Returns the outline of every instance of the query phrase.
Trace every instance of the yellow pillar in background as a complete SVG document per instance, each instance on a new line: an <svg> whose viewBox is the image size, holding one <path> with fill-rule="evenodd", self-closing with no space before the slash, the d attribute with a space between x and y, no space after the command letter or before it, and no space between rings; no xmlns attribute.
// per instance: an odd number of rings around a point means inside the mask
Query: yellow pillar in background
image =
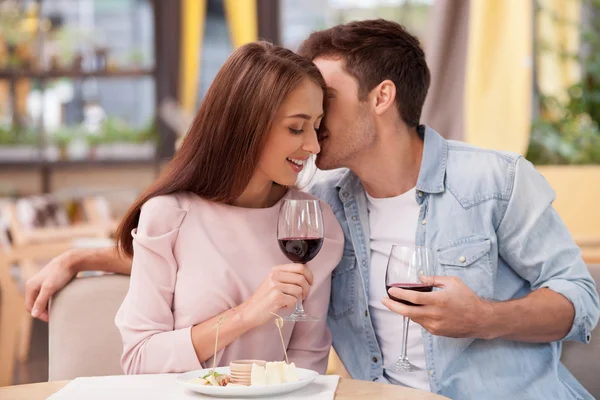
<svg viewBox="0 0 600 400"><path fill-rule="evenodd" d="M527 0L471 0L470 5L469 31L466 72L465 77L465 141L481 147L511 151L524 154L528 147L531 119L532 87L532 38L533 32L532 11L532 2Z"/></svg>
<svg viewBox="0 0 600 400"><path fill-rule="evenodd" d="M538 14L537 25L537 34L540 45L550 44L551 48L540 51L537 57L538 64L537 69L537 78L541 94L554 96L561 100L565 100L567 88L579 81L581 72L579 66L578 60L561 57L561 52L577 56L579 49L580 35L581 5L579 0L538 0L541 9Z"/></svg>
<svg viewBox="0 0 600 400"><path fill-rule="evenodd" d="M231 41L235 49L247 43L255 41L258 39L258 30L257 9L256 0L225 0L225 12L229 28Z"/></svg>
<svg viewBox="0 0 600 400"><path fill-rule="evenodd" d="M180 66L179 91L179 102L184 110L194 115L196 111L196 104L198 92L198 83L201 49L203 41L206 12L206 0L181 0L181 43Z"/></svg>

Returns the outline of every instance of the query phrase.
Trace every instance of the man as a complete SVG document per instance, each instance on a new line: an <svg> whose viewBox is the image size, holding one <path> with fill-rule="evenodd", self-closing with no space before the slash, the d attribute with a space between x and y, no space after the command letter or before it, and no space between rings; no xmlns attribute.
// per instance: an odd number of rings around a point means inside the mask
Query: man
<svg viewBox="0 0 600 400"><path fill-rule="evenodd" d="M446 141L436 132L419 124L420 114L430 81L429 72L418 40L397 24L382 20L352 22L312 34L301 46L300 53L316 62L328 85L327 113L320 136L321 152L316 163L322 170L338 169L312 187L312 192L329 202L344 230L346 241L344 257L332 275L332 295L328 319L335 349L353 378L402 384L432 391L453 398L558 398L563 399L592 398L559 362L562 339L588 342L599 315L598 293L576 246L552 206L554 192L530 163L517 155L475 148L462 143ZM422 306L409 306L387 299L384 280L387 257L392 244L427 246L437 253L436 291L423 293L393 288L389 294ZM27 303L44 320L47 297L71 279L75 271L110 266L113 272L128 273L129 261L105 261L110 254L72 252L52 262L28 284ZM422 370L400 374L383 368L398 358L402 315L424 328L409 330L409 357Z"/></svg>

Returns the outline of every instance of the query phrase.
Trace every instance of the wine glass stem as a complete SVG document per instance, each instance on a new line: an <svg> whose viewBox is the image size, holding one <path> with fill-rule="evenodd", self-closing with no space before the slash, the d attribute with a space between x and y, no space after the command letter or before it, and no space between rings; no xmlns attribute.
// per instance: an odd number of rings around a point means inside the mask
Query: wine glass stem
<svg viewBox="0 0 600 400"><path fill-rule="evenodd" d="M303 303L302 300L298 300L296 304L295 314L304 314L305 312L303 307Z"/></svg>
<svg viewBox="0 0 600 400"><path fill-rule="evenodd" d="M403 327L402 346L400 360L407 361L407 347L408 333L410 318L404 317L403 318Z"/></svg>

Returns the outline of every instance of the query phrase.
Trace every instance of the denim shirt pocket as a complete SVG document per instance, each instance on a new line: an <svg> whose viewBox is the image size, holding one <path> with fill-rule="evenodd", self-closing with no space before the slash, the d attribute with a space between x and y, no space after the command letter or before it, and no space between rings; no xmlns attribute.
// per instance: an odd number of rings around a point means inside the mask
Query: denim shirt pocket
<svg viewBox="0 0 600 400"><path fill-rule="evenodd" d="M443 269L444 273L448 276L457 276L479 296L485 298L492 298L494 291L494 283L491 259L490 255L491 245L490 239L479 236L472 236L453 241L438 249L437 254L438 260Z"/></svg>
<svg viewBox="0 0 600 400"><path fill-rule="evenodd" d="M356 295L356 258L354 254L351 255L344 255L336 268L332 271L332 280L331 297L329 309L329 315L334 319L338 319L352 313L355 309Z"/></svg>

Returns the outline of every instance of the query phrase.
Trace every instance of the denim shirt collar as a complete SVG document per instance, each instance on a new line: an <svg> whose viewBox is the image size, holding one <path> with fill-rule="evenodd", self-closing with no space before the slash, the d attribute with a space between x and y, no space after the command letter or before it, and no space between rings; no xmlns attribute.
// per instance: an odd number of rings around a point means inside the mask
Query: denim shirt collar
<svg viewBox="0 0 600 400"><path fill-rule="evenodd" d="M448 144L446 140L434 130L424 125L420 125L419 130L424 129L424 145L422 161L417 183L416 190L427 193L439 193L444 192L445 188L444 181L448 149ZM345 189L349 190L351 185L354 186L359 183L356 175L348 169L342 176L336 184L337 189Z"/></svg>
<svg viewBox="0 0 600 400"><path fill-rule="evenodd" d="M425 129L423 155L417 183L415 190L431 194L444 192L445 188L444 182L445 182L446 165L448 150L448 144L446 140L434 130L428 127L424 127Z"/></svg>

